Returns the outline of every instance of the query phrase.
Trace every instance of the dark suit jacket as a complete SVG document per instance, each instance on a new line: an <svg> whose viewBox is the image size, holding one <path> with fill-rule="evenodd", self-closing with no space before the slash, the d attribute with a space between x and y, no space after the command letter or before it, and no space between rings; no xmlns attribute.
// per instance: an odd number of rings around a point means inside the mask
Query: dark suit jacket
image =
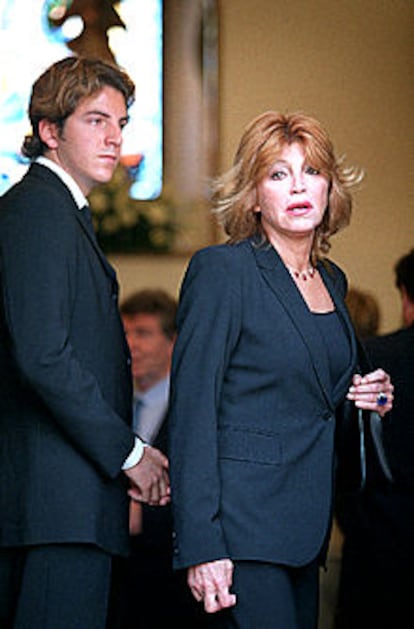
<svg viewBox="0 0 414 629"><path fill-rule="evenodd" d="M348 562L355 561L353 573L360 567L363 557L389 555L393 573L402 564L411 570L414 559L414 543L413 539L414 519L414 387L414 326L386 335L373 338L365 342L367 351L373 362L381 366L390 374L394 387L394 400L392 412L383 419L383 440L384 448L393 476L393 482L386 482L382 477L376 478L361 492L356 495L345 496L340 504L341 523L346 537L346 554L349 546L358 548L358 553L351 553ZM393 588L398 589L398 581L394 578ZM367 455L368 464L372 455L368 450ZM373 574L377 568L373 562L372 567Z"/></svg>
<svg viewBox="0 0 414 629"><path fill-rule="evenodd" d="M193 257L183 283L178 316L178 335L173 360L170 417L170 464L175 534L175 566L179 568L225 557L303 565L318 556L329 530L332 508L335 410L347 391L356 362L356 345L351 323L343 302L346 286L344 274L331 263L332 274L320 263L319 268L349 338L352 359L334 391L331 386L328 360L317 325L279 256L271 246L258 246L248 239L237 245L220 245L202 250Z"/></svg>
<svg viewBox="0 0 414 629"><path fill-rule="evenodd" d="M382 422L384 448L393 476L393 482L388 482L381 476L374 476L362 491L338 493L338 521L344 535L337 610L337 627L352 627L356 629L368 627L405 627L412 611L412 595L414 551L414 385L414 326L390 334L370 339L365 345L372 362L384 368L390 375L395 388L393 408ZM367 449L367 465L371 464L373 453Z"/></svg>
<svg viewBox="0 0 414 629"><path fill-rule="evenodd" d="M0 542L1 546L71 542L96 544L112 553L126 553L128 549L128 501L121 466L133 446L133 434L129 426L131 418L130 400L132 395L129 353L118 311L118 287L115 273L99 249L68 189L55 174L43 166L33 164L23 180L0 199L0 388Z"/></svg>
<svg viewBox="0 0 414 629"><path fill-rule="evenodd" d="M375 337L366 342L366 348L373 362L382 366L390 375L395 388L393 409L389 417L384 422L384 446L389 459L396 486L414 489L414 324L412 326L387 335Z"/></svg>

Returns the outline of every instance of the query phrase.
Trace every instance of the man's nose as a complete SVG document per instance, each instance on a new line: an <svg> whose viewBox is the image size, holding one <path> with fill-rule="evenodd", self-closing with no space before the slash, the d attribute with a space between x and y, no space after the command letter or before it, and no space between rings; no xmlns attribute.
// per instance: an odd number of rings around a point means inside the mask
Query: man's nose
<svg viewBox="0 0 414 629"><path fill-rule="evenodd" d="M120 147L122 143L122 129L120 128L116 125L111 125L108 129L106 140L107 143L113 145L117 147Z"/></svg>

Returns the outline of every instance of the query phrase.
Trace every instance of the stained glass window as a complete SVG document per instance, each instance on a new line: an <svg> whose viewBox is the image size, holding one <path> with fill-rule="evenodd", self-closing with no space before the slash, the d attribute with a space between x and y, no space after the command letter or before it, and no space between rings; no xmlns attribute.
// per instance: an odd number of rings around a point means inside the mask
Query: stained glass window
<svg viewBox="0 0 414 629"><path fill-rule="evenodd" d="M123 163L133 167L134 176L130 195L137 199L153 199L159 196L162 186L162 22L162 0L121 0L117 2L105 0L0 0L0 57L2 61L0 69L0 195L23 175L29 163L19 153L24 136L30 131L29 122L26 114L32 83L50 64L74 52L83 54L96 53L114 60L129 73L136 85L137 98L130 111L131 121L124 133Z"/></svg>

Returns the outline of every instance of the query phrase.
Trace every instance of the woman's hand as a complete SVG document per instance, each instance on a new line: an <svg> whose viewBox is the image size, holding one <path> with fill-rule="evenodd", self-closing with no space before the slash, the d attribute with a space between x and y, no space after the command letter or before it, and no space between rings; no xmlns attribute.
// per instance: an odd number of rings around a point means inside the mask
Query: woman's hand
<svg viewBox="0 0 414 629"><path fill-rule="evenodd" d="M204 601L205 612L213 613L236 604L236 596L229 591L232 584L233 568L233 562L229 559L223 559L198 565L189 567L187 581L193 595L198 602Z"/></svg>
<svg viewBox="0 0 414 629"><path fill-rule="evenodd" d="M391 382L389 375L382 369L378 369L363 376L359 374L354 374L352 384L348 391L347 398L354 401L355 405L359 408L378 412L382 418L392 408L394 387Z"/></svg>

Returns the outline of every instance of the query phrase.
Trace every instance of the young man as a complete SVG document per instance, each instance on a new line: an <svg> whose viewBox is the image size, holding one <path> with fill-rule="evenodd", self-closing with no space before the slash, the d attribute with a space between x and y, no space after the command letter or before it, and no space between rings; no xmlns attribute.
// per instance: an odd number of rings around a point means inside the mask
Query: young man
<svg viewBox="0 0 414 629"><path fill-rule="evenodd" d="M0 199L0 384L0 625L5 628L58 629L102 629L115 626L110 605L114 557L128 553L128 494L135 500L164 505L169 499L167 460L157 449L145 447L131 429L131 378L129 353L118 309L118 287L116 275L99 248L89 218L86 197L95 185L109 181L121 155L122 131L128 120L128 108L134 99L134 85L124 71L100 61L70 57L55 63L33 84L29 113L33 134L25 138L23 152L32 162L26 176Z"/></svg>

